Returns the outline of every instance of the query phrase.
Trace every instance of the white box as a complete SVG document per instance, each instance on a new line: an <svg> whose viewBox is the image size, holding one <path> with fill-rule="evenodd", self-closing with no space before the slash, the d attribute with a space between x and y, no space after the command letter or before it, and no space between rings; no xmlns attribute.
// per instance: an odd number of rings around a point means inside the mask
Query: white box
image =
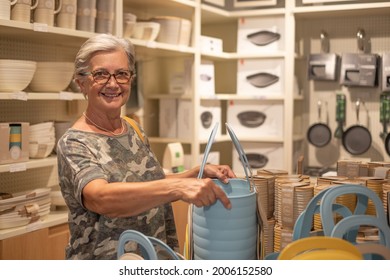
<svg viewBox="0 0 390 280"><path fill-rule="evenodd" d="M199 89L198 87L199 96L204 97L211 97L215 95L215 72L214 63L210 61L202 61L202 62L199 68Z"/></svg>
<svg viewBox="0 0 390 280"><path fill-rule="evenodd" d="M12 123L0 123L0 164L10 164L20 162L25 162L29 160L29 122L14 122ZM16 134L12 132L12 126L17 126L19 131Z"/></svg>
<svg viewBox="0 0 390 280"><path fill-rule="evenodd" d="M238 19L237 49L237 53L257 53L267 51L283 51L285 48L284 39L285 41L285 28L284 26L285 22L283 16L275 16L271 17L258 17L242 18Z"/></svg>
<svg viewBox="0 0 390 280"><path fill-rule="evenodd" d="M176 138L177 136L177 109L178 105L177 103L177 99L161 99L159 102L159 135L160 137L169 138Z"/></svg>
<svg viewBox="0 0 390 280"><path fill-rule="evenodd" d="M279 96L284 96L284 85L285 81L284 76L284 59L243 59L238 61L237 86L237 94L242 95L263 98Z"/></svg>
<svg viewBox="0 0 390 280"><path fill-rule="evenodd" d="M221 108L220 101L216 100L205 100L201 101L201 105L199 109L199 115L195 116L196 120L192 120L193 112L193 105L192 101L188 100L178 100L178 111L177 115L178 123L178 138L189 140L192 140L194 137L194 128L195 122L199 122L199 129L197 137L201 140L208 140L209 137L213 128L217 122L220 123L215 137L221 137Z"/></svg>
<svg viewBox="0 0 390 280"><path fill-rule="evenodd" d="M222 39L216 38L214 37L204 36L202 34L200 43L201 47L201 52L208 53L219 53L223 52L223 43Z"/></svg>
<svg viewBox="0 0 390 280"><path fill-rule="evenodd" d="M236 133L238 137L283 137L284 125L284 107L282 103L274 102L267 102L256 100L244 100L246 101L236 100L228 103L227 114L227 121Z"/></svg>
<svg viewBox="0 0 390 280"><path fill-rule="evenodd" d="M241 141L241 145L246 155L253 174L256 174L258 169L274 169L283 170L285 169L284 158L284 149L282 144L274 143L260 143L246 142L242 143ZM239 159L239 156L234 147L233 146L232 157L232 167L234 172L238 174L245 174L242 163Z"/></svg>

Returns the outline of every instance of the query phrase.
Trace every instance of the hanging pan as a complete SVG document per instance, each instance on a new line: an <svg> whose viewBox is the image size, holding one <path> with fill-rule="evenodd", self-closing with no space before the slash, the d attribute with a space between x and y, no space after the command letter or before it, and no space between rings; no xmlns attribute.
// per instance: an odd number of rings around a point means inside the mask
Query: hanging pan
<svg viewBox="0 0 390 280"><path fill-rule="evenodd" d="M343 133L342 143L344 147L350 154L355 155L359 155L364 153L370 148L372 140L371 134L367 128L359 124L360 99L356 100L356 106L357 124L350 127Z"/></svg>
<svg viewBox="0 0 390 280"><path fill-rule="evenodd" d="M307 133L307 137L309 142L313 145L317 147L323 147L327 145L330 142L332 133L328 125L324 123L321 122L321 101L318 101L318 114L319 122L310 126Z"/></svg>
<svg viewBox="0 0 390 280"><path fill-rule="evenodd" d="M380 99L380 122L381 122L383 126L383 130L380 134L381 139L384 141L384 146L387 153L390 157L390 133L387 132L387 125L390 120L390 98L385 94L381 94Z"/></svg>

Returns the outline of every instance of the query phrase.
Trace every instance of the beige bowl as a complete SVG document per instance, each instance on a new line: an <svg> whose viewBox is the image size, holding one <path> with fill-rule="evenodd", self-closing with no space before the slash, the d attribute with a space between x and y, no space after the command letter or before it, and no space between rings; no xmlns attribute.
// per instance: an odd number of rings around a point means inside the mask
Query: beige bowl
<svg viewBox="0 0 390 280"><path fill-rule="evenodd" d="M32 158L45 158L49 156L53 151L55 144L54 140L52 143L29 143L29 157Z"/></svg>
<svg viewBox="0 0 390 280"><path fill-rule="evenodd" d="M16 92L21 91L26 88L32 79L36 69L37 65L38 64L34 61L20 60L0 59L0 92Z"/></svg>
<svg viewBox="0 0 390 280"><path fill-rule="evenodd" d="M150 20L156 22L160 24L160 31L155 41L176 45L190 46L192 25L191 21L183 18L170 16L158 16L160 17L155 17Z"/></svg>
<svg viewBox="0 0 390 280"><path fill-rule="evenodd" d="M72 80L73 76L74 66L73 62L37 62L37 68L34 75L29 87L32 91L37 92L59 92L66 89L69 85Z"/></svg>
<svg viewBox="0 0 390 280"><path fill-rule="evenodd" d="M133 28L131 37L137 39L148 41L152 41L156 40L160 30L160 24L156 22L136 22Z"/></svg>

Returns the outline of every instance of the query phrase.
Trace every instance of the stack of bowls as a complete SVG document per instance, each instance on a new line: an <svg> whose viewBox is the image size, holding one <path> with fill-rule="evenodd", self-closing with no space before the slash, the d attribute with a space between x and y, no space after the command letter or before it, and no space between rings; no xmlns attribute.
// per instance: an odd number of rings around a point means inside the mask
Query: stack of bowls
<svg viewBox="0 0 390 280"><path fill-rule="evenodd" d="M38 221L49 214L51 205L50 188L41 188L30 191L24 191L24 192L5 194L8 196L0 197L0 229L4 229L16 227L26 225Z"/></svg>
<svg viewBox="0 0 390 280"><path fill-rule="evenodd" d="M133 29L137 19L137 17L135 14L129 13L123 13L123 37L127 38L132 36L133 30Z"/></svg>
<svg viewBox="0 0 390 280"><path fill-rule="evenodd" d="M72 62L37 62L37 67L33 77L29 85L30 89L35 92L59 92L66 89L69 85L72 80L73 74L73 68L74 66Z"/></svg>
<svg viewBox="0 0 390 280"><path fill-rule="evenodd" d="M29 158L46 158L52 153L55 146L55 131L54 122L45 122L31 125L30 124L29 131Z"/></svg>
<svg viewBox="0 0 390 280"><path fill-rule="evenodd" d="M10 19L10 15L11 3L10 1L0 1L0 19L8 20Z"/></svg>
<svg viewBox="0 0 390 280"><path fill-rule="evenodd" d="M0 59L0 92L15 92L20 91L26 88L32 79L35 72L37 63L35 61L19 60L4 59Z"/></svg>
<svg viewBox="0 0 390 280"><path fill-rule="evenodd" d="M177 45L190 46L191 36L192 24L190 20L178 17L168 16L158 16L151 19L151 21L159 23L161 27L156 41L169 44Z"/></svg>

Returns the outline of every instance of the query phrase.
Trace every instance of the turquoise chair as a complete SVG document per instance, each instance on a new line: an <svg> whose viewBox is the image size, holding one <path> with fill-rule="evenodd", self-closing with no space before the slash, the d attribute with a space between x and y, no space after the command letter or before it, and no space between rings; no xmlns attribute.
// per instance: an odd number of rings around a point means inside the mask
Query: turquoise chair
<svg viewBox="0 0 390 280"><path fill-rule="evenodd" d="M333 230L335 226L335 222L333 218L333 205L336 198L342 195L350 194L354 194L357 196L357 200L355 208L351 216L360 215L365 215L367 208L369 199L373 202L376 212L376 217L380 220L385 222L387 220L382 201L375 192L364 186L361 185L345 184L344 185L336 186L328 189L328 190L323 196L320 206L320 213L324 231L324 235L331 236ZM358 224L348 229L350 230L346 234L345 239L355 243L358 232L359 226ZM342 220L337 223L338 225Z"/></svg>
<svg viewBox="0 0 390 280"><path fill-rule="evenodd" d="M293 231L293 235L292 239L293 241L304 238L309 237L313 224L314 215L319 213L321 200L325 193L330 189L324 189L312 198L307 205L305 209L298 217L295 223ZM332 206L332 210L336 213L340 214L342 217L346 217L352 215L352 213L346 206L334 203ZM264 257L267 260L275 260L279 257L279 252L273 252Z"/></svg>

